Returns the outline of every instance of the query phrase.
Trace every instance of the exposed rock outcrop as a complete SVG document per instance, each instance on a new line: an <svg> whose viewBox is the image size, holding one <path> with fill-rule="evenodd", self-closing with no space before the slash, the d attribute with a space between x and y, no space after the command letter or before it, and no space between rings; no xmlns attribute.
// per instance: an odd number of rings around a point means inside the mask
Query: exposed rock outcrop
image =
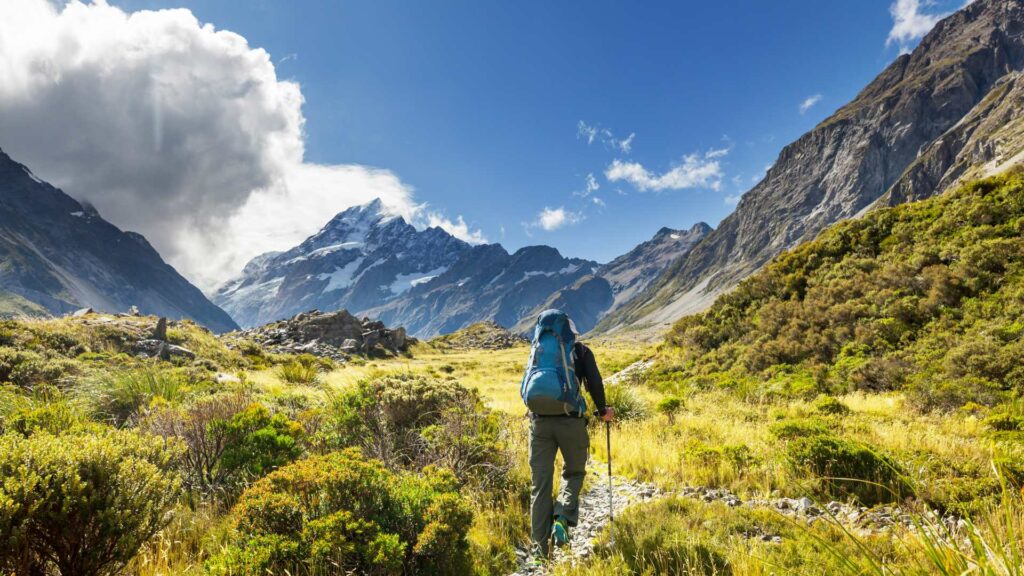
<svg viewBox="0 0 1024 576"><path fill-rule="evenodd" d="M901 55L849 103L783 150L762 181L743 196L735 211L687 255L678 259L643 293L601 321L597 331L606 333L637 326L660 327L709 305L717 294L729 289L780 252L812 237L831 223L857 215L879 201L894 203L926 197L944 191L973 165L994 163L989 170L1016 163L1024 147L1019 136L1021 111L1017 75L1024 67L1024 4L1019 0L977 0L937 24L912 53Z"/></svg>
<svg viewBox="0 0 1024 576"><path fill-rule="evenodd" d="M307 353L344 361L348 355L369 353L379 347L396 353L406 351L417 340L409 337L403 327L387 328L383 322L366 318L359 319L345 310L328 313L314 310L298 314L287 320L278 321L238 333L258 343L274 353Z"/></svg>

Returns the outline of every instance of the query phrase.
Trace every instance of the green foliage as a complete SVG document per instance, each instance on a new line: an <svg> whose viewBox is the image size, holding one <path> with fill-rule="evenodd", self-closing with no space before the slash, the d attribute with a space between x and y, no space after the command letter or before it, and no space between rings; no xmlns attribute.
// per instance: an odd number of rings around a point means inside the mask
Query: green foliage
<svg viewBox="0 0 1024 576"><path fill-rule="evenodd" d="M118 426L135 418L140 410L164 402L182 402L189 390L188 380L180 370L153 368L143 368L107 371L100 373L86 390L97 414Z"/></svg>
<svg viewBox="0 0 1024 576"><path fill-rule="evenodd" d="M982 423L993 431L1002 432L1024 432L1024 417L1018 415L1005 412L997 412L985 418Z"/></svg>
<svg viewBox="0 0 1024 576"><path fill-rule="evenodd" d="M254 574L277 573L304 574L337 573L382 574L420 573L446 575L467 574L469 561L466 533L473 519L468 505L458 494L452 474L428 468L421 474L391 473L377 461L365 459L357 449L350 449L295 462L270 474L245 491L233 511L238 533L237 541L206 565L212 574Z"/></svg>
<svg viewBox="0 0 1024 576"><path fill-rule="evenodd" d="M317 357L306 354L298 356L294 359L284 363L278 367L278 373L281 379L289 383L296 384L310 385L315 384L319 381L321 371L324 370L324 366Z"/></svg>
<svg viewBox="0 0 1024 576"><path fill-rule="evenodd" d="M813 409L819 413L827 415L845 415L850 411L847 406L834 397L826 395L819 395L812 404Z"/></svg>
<svg viewBox="0 0 1024 576"><path fill-rule="evenodd" d="M179 463L188 488L205 492L225 493L229 497L251 480L259 477L297 458L301 453L300 443L304 434L301 426L280 413L272 415L266 407L251 403L246 397L236 394L219 394L197 400L186 408L163 406L156 410L142 423L144 428L163 437L180 439L187 449Z"/></svg>
<svg viewBox="0 0 1024 576"><path fill-rule="evenodd" d="M1024 391L1024 323L1024 175L1014 173L972 183L929 200L879 210L832 226L814 240L779 255L763 269L720 298L704 313L684 318L674 326L658 356L651 380L667 388L734 387L750 374L762 383L755 393L759 396L806 397L835 391L908 389L911 405L923 411L956 409L970 401L989 406L1001 402L1011 390Z"/></svg>
<svg viewBox="0 0 1024 576"><path fill-rule="evenodd" d="M827 422L819 418L795 418L793 419L786 419L773 423L769 428L769 432L776 438L783 440L790 440L805 437L829 434L833 427Z"/></svg>
<svg viewBox="0 0 1024 576"><path fill-rule="evenodd" d="M787 455L797 474L808 471L816 475L821 481L824 493L840 498L853 497L868 505L884 502L899 501L902 495L908 491L901 468L894 460L861 443L828 435L821 434L794 438L787 446Z"/></svg>
<svg viewBox="0 0 1024 576"><path fill-rule="evenodd" d="M0 436L0 571L21 574L44 574L56 571L62 574L99 575L116 573L135 555L141 545L167 524L169 512L178 496L179 481L169 470L180 449L175 444L131 432L110 430L102 434L56 436L40 431L27 438L15 435Z"/></svg>
<svg viewBox="0 0 1024 576"><path fill-rule="evenodd" d="M635 388L622 383L615 383L605 385L606 404L614 408L616 420L625 421L645 418L651 411L646 400L640 396Z"/></svg>
<svg viewBox="0 0 1024 576"><path fill-rule="evenodd" d="M23 388L29 389L42 384L56 384L65 378L79 373L77 364L70 360L62 358L49 358L42 354L32 351L0 346L0 382L10 382Z"/></svg>
<svg viewBox="0 0 1024 576"><path fill-rule="evenodd" d="M677 412L681 410L683 406L683 400L677 396L671 395L663 398L659 401L656 407L657 411L667 417L670 423L674 423L674 419Z"/></svg>
<svg viewBox="0 0 1024 576"><path fill-rule="evenodd" d="M357 445L369 456L380 460L393 468L420 469L429 465L439 465L450 469L462 480L489 487L502 486L511 463L502 439L499 417L484 406L477 391L468 389L452 379L440 380L404 373L362 381L335 399L328 411L325 424L316 439L323 450Z"/></svg>

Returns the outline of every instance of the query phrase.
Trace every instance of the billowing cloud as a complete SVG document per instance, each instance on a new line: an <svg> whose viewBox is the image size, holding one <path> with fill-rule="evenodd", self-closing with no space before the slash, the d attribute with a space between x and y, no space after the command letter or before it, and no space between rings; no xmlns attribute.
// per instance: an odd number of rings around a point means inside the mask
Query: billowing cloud
<svg viewBox="0 0 1024 576"><path fill-rule="evenodd" d="M433 218L414 202L412 189L391 171L358 165L326 165L305 163L301 86L278 78L269 53L249 45L243 36L200 23L188 9L127 12L99 0L89 4L74 0L59 8L47 0L3 0L0 4L0 142L1 147L40 176L78 198L92 202L104 216L122 228L142 232L171 264L206 290L238 271L254 254L290 247L316 231L336 212L379 196L388 208L412 222L429 223ZM478 231L470 232L460 217L453 222L435 215L434 221L467 238L483 238Z"/></svg>
<svg viewBox="0 0 1024 576"><path fill-rule="evenodd" d="M720 190L723 175L719 159L728 154L729 148L712 150L702 154L690 154L683 157L682 162L661 175L653 174L641 164L636 162L625 162L616 158L606 169L605 176L610 182L627 181L640 191L677 190L691 188L709 188L715 190Z"/></svg>
<svg viewBox="0 0 1024 576"><path fill-rule="evenodd" d="M815 94L806 98L800 103L799 107L799 111L801 115L806 113L810 109L816 105L822 98L822 94Z"/></svg>
<svg viewBox="0 0 1024 576"><path fill-rule="evenodd" d="M578 213L566 210L564 207L554 208L545 207L538 215L534 225L548 231L552 231L567 225L575 224L582 219L582 215Z"/></svg>
<svg viewBox="0 0 1024 576"><path fill-rule="evenodd" d="M926 0L922 3L917 0L896 0L890 7L890 13L893 19L893 24L886 41L886 45L899 44L901 52L909 52L911 43L926 35L935 25L939 21L947 15L946 13L930 14L922 13L922 6L930 6L933 2Z"/></svg>

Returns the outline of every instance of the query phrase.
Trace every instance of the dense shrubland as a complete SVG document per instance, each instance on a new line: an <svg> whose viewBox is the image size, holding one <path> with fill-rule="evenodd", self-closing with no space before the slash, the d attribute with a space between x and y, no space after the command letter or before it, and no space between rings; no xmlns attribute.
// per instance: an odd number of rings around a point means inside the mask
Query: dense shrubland
<svg viewBox="0 0 1024 576"><path fill-rule="evenodd" d="M291 574L458 574L504 570L514 556L514 532L470 539L478 512L498 523L522 513L524 476L512 464L505 417L486 408L479 394L454 380L401 370L364 370L365 362L354 362L350 370L359 374L351 383L324 382L339 372L333 362L309 356L275 356L241 341L229 346L191 323L175 323L168 336L197 352L196 360L174 358L169 361L133 356L132 345L150 331L156 319L94 315L73 319L8 321L0 323L0 528L0 573L81 575L130 573Z"/></svg>

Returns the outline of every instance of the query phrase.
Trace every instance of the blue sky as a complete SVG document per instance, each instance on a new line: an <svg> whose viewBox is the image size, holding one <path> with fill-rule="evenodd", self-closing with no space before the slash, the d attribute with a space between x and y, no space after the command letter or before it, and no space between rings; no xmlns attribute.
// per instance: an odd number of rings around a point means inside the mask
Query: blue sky
<svg viewBox="0 0 1024 576"><path fill-rule="evenodd" d="M270 53L279 78L299 83L304 99L306 161L326 164L351 163L386 168L415 189L415 199L453 219L461 215L470 227L510 249L537 243L552 244L565 254L607 261L653 235L662 226L686 228L701 220L716 226L773 161L779 150L851 98L904 49L912 46L939 14L957 8L962 2L917 2L913 0L803 1L630 2L612 1L573 2L258 0L109 0L126 11L171 7L189 8L201 22L238 33Z"/></svg>

